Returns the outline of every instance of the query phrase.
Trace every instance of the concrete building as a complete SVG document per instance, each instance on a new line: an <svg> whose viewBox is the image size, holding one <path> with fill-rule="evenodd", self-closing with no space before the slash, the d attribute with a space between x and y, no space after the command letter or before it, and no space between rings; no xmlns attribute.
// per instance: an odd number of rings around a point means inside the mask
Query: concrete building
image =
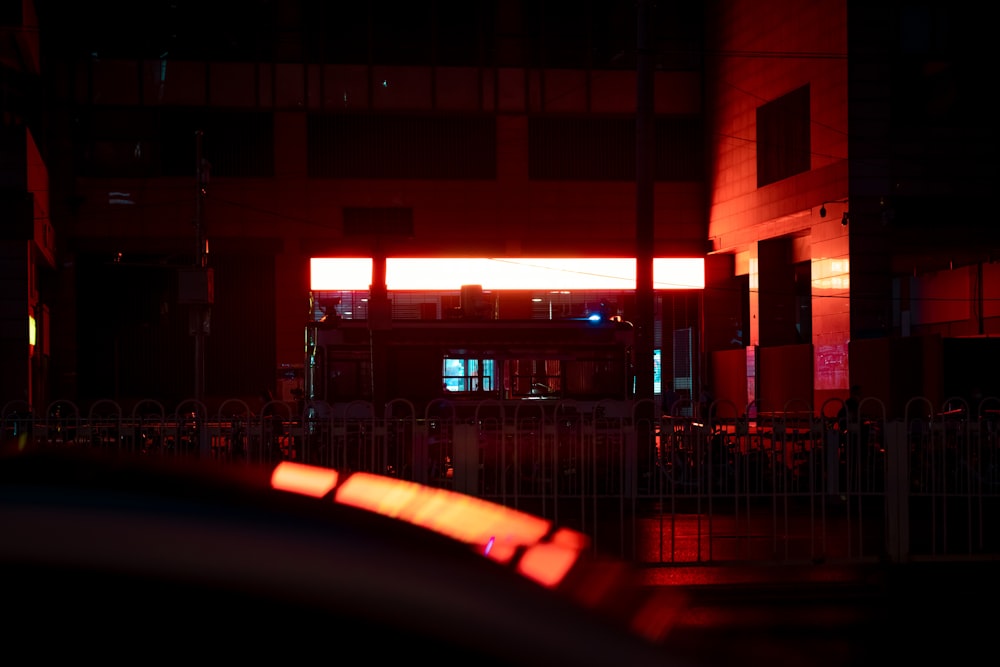
<svg viewBox="0 0 1000 667"><path fill-rule="evenodd" d="M50 357L50 278L56 274L56 237L49 211L49 185L43 134L41 63L38 23L32 2L7 2L0 11L0 135L0 298L0 377L0 401L18 409L43 401L47 395L48 361Z"/></svg>
<svg viewBox="0 0 1000 667"><path fill-rule="evenodd" d="M27 2L2 16L5 102L3 200L6 297L1 311L6 367L1 396L39 406L61 397L76 400L251 396L275 387L282 370L301 363L312 257L637 257L641 284L620 302L624 317L656 328L643 344L658 349L669 368L677 331L692 341L692 391L709 384L717 397L769 410L845 397L854 383L898 410L916 393L938 401L973 389L1000 394L990 336L1000 331L1000 228L983 220L995 175L996 132L986 96L993 62L983 25L969 4L714 0L704 3L559 0L413 3L389 8L377 3L279 2ZM641 269L653 257L704 257L705 290L652 290ZM29 345L29 315L38 334Z"/></svg>

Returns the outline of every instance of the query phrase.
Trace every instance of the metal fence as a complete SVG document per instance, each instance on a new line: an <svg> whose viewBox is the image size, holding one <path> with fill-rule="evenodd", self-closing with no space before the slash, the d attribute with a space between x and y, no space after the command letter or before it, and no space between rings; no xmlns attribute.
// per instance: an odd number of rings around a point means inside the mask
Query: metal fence
<svg viewBox="0 0 1000 667"><path fill-rule="evenodd" d="M919 397L910 400L903 418L888 418L881 402L864 398L856 417L838 418L840 400L813 409L807 403L791 404L774 413L717 401L702 421L683 414L698 411L675 405L674 415L656 417L649 402L604 401L585 405L571 401L435 402L419 413L406 399L393 400L378 416L370 403L296 405L273 401L256 413L242 399L225 400L212 415L200 401L188 400L169 410L156 400L139 401L126 413L116 401L98 400L83 411L71 401L55 401L39 414L25 404L9 403L2 410L3 438L10 447L80 447L151 456L213 458L239 465L260 465L287 459L349 471L366 471L452 489L537 514L590 535L597 550L646 564L709 564L996 558L1000 553L1000 501L1000 399L987 399L974 409L959 400L940 408Z"/></svg>

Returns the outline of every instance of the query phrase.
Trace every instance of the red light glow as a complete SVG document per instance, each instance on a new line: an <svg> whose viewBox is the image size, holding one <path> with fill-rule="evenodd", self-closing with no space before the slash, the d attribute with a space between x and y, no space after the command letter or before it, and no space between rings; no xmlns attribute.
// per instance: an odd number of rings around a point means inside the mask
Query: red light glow
<svg viewBox="0 0 1000 667"><path fill-rule="evenodd" d="M338 474L335 470L322 468L284 461L277 466L272 473L271 482L272 488L320 498L328 494L337 484Z"/></svg>
<svg viewBox="0 0 1000 667"><path fill-rule="evenodd" d="M586 548L586 540L580 539L582 535L560 529L551 541L537 543L527 549L518 564L518 569L522 574L539 582L548 587L555 587L562 581L579 557L581 551Z"/></svg>
<svg viewBox="0 0 1000 667"><path fill-rule="evenodd" d="M632 258L386 258L386 288L391 291L458 291L464 285L478 285L487 290L636 290L636 260ZM373 260L361 258L311 258L311 290L316 291L348 291L367 290L372 282ZM655 258L654 263L654 289L704 289L704 258Z"/></svg>
<svg viewBox="0 0 1000 667"><path fill-rule="evenodd" d="M625 290L634 288L635 261L627 258L579 259L524 258L514 259L482 258L450 258L422 259L390 258L386 264L386 282L389 290L455 290L466 284L480 285L487 290L515 289L519 290L536 289L556 290L579 289L604 289Z"/></svg>
<svg viewBox="0 0 1000 667"><path fill-rule="evenodd" d="M589 545L589 538L582 533L560 528L552 536L553 525L547 520L490 502L452 491L425 486L417 483L360 472L343 477L334 470L290 462L282 462L273 471L271 480L272 488L322 498L332 491L334 501L405 521L448 536L503 564L511 564L520 553L516 566L517 572L548 587L558 586Z"/></svg>
<svg viewBox="0 0 1000 667"><path fill-rule="evenodd" d="M416 483L365 473L354 473L336 491L336 501L407 521L449 536L464 543L477 546L482 552L491 539L494 541L488 557L503 563L510 562L520 547L535 543L547 534L552 526L548 521L463 494L425 486Z"/></svg>
<svg viewBox="0 0 1000 667"><path fill-rule="evenodd" d="M311 258L310 263L310 290L315 291L333 290L346 291L361 291L368 290L372 281L373 260L369 258L335 258L337 259Z"/></svg>

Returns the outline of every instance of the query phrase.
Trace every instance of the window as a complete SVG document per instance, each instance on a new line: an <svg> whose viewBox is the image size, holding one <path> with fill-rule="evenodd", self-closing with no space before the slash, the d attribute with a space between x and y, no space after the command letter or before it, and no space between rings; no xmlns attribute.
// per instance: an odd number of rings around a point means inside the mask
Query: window
<svg viewBox="0 0 1000 667"><path fill-rule="evenodd" d="M554 115L537 115L529 118L529 177L534 180L579 180L630 181L635 179L636 145L636 125L633 117L585 117ZM679 115L666 115L655 118L654 137L654 178L658 181L689 181L703 179L704 173L703 121L699 118Z"/></svg>
<svg viewBox="0 0 1000 667"><path fill-rule="evenodd" d="M535 116L529 118L528 137L529 159L529 178L533 180L582 180L627 181L635 179L635 125L633 117L598 117Z"/></svg>
<svg viewBox="0 0 1000 667"><path fill-rule="evenodd" d="M249 178L274 176L274 147L273 114L260 112L206 112L199 109L168 109L161 114L159 136L161 142L162 176L190 176L194 170L196 147L195 130L203 131L203 156L210 164L212 177L234 177Z"/></svg>
<svg viewBox="0 0 1000 667"><path fill-rule="evenodd" d="M496 175L496 120L494 116L478 114L435 115L311 114L308 119L308 175L313 178L374 178L463 179L493 179Z"/></svg>
<svg viewBox="0 0 1000 667"><path fill-rule="evenodd" d="M757 138L757 186L761 187L810 170L810 112L809 89L807 85L759 107L756 116Z"/></svg>
<svg viewBox="0 0 1000 667"><path fill-rule="evenodd" d="M533 396L538 397L553 397L561 394L562 377L560 360L554 359L535 359L531 360L512 360L510 364L512 393L513 397Z"/></svg>
<svg viewBox="0 0 1000 667"><path fill-rule="evenodd" d="M413 210L409 207L344 207L343 212L343 230L345 236L350 236L372 234L410 236L414 235L413 224Z"/></svg>
<svg viewBox="0 0 1000 667"><path fill-rule="evenodd" d="M354 353L347 351L337 351L329 358L325 380L325 387L318 387L317 396L324 396L331 402L346 402L359 399L368 400L372 399L371 384L371 362L364 358L365 350Z"/></svg>
<svg viewBox="0 0 1000 667"><path fill-rule="evenodd" d="M145 177L158 175L160 143L157 139L157 119L154 111L123 107L92 107L82 119L81 134L75 137L74 145L77 150L81 174L93 177Z"/></svg>
<svg viewBox="0 0 1000 667"><path fill-rule="evenodd" d="M494 385L494 359L471 359L446 357L443 362L443 389L447 392L461 393L472 392L492 392Z"/></svg>

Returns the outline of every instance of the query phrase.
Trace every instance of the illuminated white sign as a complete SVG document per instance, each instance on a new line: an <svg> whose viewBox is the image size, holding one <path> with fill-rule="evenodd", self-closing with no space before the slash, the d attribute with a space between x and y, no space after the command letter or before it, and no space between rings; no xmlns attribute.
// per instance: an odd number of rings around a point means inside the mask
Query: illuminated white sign
<svg viewBox="0 0 1000 667"><path fill-rule="evenodd" d="M315 291L347 291L368 290L372 279L373 262L372 258L312 258L310 269L310 290Z"/></svg>
<svg viewBox="0 0 1000 667"><path fill-rule="evenodd" d="M487 290L636 290L636 260L632 258L386 258L386 286L389 291L424 290L429 291L458 291L464 285L478 285ZM373 259L368 258L311 258L311 290L316 291L348 291L369 289L372 278ZM704 289L704 258L656 258L653 264L654 290Z"/></svg>

